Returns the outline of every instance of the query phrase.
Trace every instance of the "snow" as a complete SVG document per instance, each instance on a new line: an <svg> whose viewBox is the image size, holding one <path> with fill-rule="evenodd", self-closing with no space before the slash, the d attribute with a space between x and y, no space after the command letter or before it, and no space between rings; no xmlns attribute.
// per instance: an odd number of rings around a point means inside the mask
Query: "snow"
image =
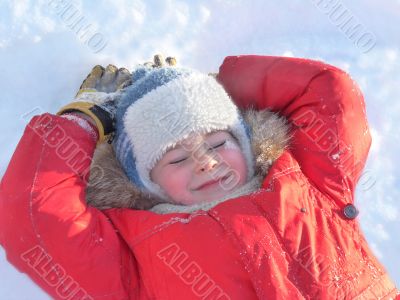
<svg viewBox="0 0 400 300"><path fill-rule="evenodd" d="M358 186L356 204L360 212L359 219L371 247L387 269L396 283L400 285L400 241L399 237L400 193L399 147L400 143L399 116L400 112L400 64L399 60L400 38L398 23L400 15L400 0L380 2L371 0L306 1L294 0L271 1L257 0L250 2L244 0L164 1L116 0L90 1L31 0L17 1L5 0L0 2L0 81L2 89L0 104L0 119L5 129L1 137L0 174L3 174L26 124L32 115L48 111L53 113L72 99L82 80L94 65L111 63L132 68L136 63L148 60L156 53L175 55L180 63L206 72L215 71L226 55L245 54L263 54L313 58L323 60L342 68L350 73L365 95L368 118L374 140L365 170ZM50 299L39 288L6 261L4 251L0 248L0 299ZM75 12L76 19L69 18L62 5L69 5ZM347 23L360 26L361 32L352 35Z"/></svg>
<svg viewBox="0 0 400 300"><path fill-rule="evenodd" d="M71 120L76 123L81 127L87 131L96 142L98 136L96 132L95 132L93 128L90 124L89 121L71 114L65 114L60 117L62 117Z"/></svg>
<svg viewBox="0 0 400 300"><path fill-rule="evenodd" d="M334 161L335 160L339 159L340 155L339 153L334 153L336 154L332 154L331 157Z"/></svg>

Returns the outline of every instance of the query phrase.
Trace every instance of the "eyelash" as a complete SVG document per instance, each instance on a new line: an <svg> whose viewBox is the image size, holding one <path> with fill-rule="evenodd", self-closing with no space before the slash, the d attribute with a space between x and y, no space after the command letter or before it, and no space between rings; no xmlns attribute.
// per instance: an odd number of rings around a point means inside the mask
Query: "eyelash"
<svg viewBox="0 0 400 300"><path fill-rule="evenodd" d="M208 150L210 150L218 148L222 146L226 143L226 140L224 140L224 141L214 146L209 148ZM187 157L171 162L169 163L171 164L177 164L181 162L186 160L189 157Z"/></svg>
<svg viewBox="0 0 400 300"><path fill-rule="evenodd" d="M182 159L175 161L169 163L171 164L177 164L181 162L186 160L188 158L186 157Z"/></svg>
<svg viewBox="0 0 400 300"><path fill-rule="evenodd" d="M216 145L208 149L210 150L215 149L222 146L226 143L226 140L225 140L219 144Z"/></svg>

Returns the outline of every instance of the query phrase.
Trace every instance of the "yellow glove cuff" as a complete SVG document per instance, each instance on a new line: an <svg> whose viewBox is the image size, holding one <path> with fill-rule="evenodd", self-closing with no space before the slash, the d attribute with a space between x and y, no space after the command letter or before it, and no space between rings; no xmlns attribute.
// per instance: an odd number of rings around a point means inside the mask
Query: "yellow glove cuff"
<svg viewBox="0 0 400 300"><path fill-rule="evenodd" d="M85 102L73 102L61 108L57 113L57 115L61 115L65 113L77 111L81 112L89 116L93 119L96 124L99 134L98 144L108 139L110 134L113 130L110 128L110 124L105 124L106 122L110 123L110 120L105 120L108 118L104 116L104 111L98 106L93 103Z"/></svg>
<svg viewBox="0 0 400 300"><path fill-rule="evenodd" d="M80 89L77 93L75 97L76 97L83 93L86 93L99 92L95 89Z"/></svg>

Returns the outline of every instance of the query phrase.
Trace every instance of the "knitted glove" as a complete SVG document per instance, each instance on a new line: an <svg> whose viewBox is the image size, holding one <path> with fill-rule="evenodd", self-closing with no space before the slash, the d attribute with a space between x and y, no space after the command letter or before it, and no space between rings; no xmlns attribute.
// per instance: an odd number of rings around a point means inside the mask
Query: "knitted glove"
<svg viewBox="0 0 400 300"><path fill-rule="evenodd" d="M91 118L96 124L99 134L99 138L98 143L105 141L111 142L114 129L114 121L117 104L123 93L123 89L132 84L130 72L124 68L119 69L113 65L108 65L105 69L101 66L97 64L92 70L82 84L73 102L61 108L57 115L77 112L82 113ZM144 63L145 66L155 68L160 67L164 67L165 63L169 66L177 65L175 57L167 57L164 62L162 55L155 55L152 62L148 62Z"/></svg>
<svg viewBox="0 0 400 300"><path fill-rule="evenodd" d="M113 65L108 65L105 69L101 66L97 65L92 70L82 84L73 102L61 108L57 115L68 113L80 112L90 117L96 124L99 134L99 143L100 143L106 140L110 141L110 137L114 130L114 120L116 108L116 105L122 95L121 90L131 84L131 74L127 69L123 68L119 69Z"/></svg>
<svg viewBox="0 0 400 300"><path fill-rule="evenodd" d="M178 63L177 62L175 57L168 57L164 60L162 55L161 54L157 54L153 56L153 61L147 62L143 64L143 65L147 67L151 67L155 68L167 66L174 66Z"/></svg>

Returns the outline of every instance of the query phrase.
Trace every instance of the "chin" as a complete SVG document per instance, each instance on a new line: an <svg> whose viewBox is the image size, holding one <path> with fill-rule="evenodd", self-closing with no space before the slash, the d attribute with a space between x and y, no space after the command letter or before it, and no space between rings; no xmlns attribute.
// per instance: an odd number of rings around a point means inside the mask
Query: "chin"
<svg viewBox="0 0 400 300"><path fill-rule="evenodd" d="M236 188L229 190L228 190L213 194L214 195L209 195L204 199L202 201L198 201L201 202L207 203L210 202L220 200L226 196L227 196Z"/></svg>

